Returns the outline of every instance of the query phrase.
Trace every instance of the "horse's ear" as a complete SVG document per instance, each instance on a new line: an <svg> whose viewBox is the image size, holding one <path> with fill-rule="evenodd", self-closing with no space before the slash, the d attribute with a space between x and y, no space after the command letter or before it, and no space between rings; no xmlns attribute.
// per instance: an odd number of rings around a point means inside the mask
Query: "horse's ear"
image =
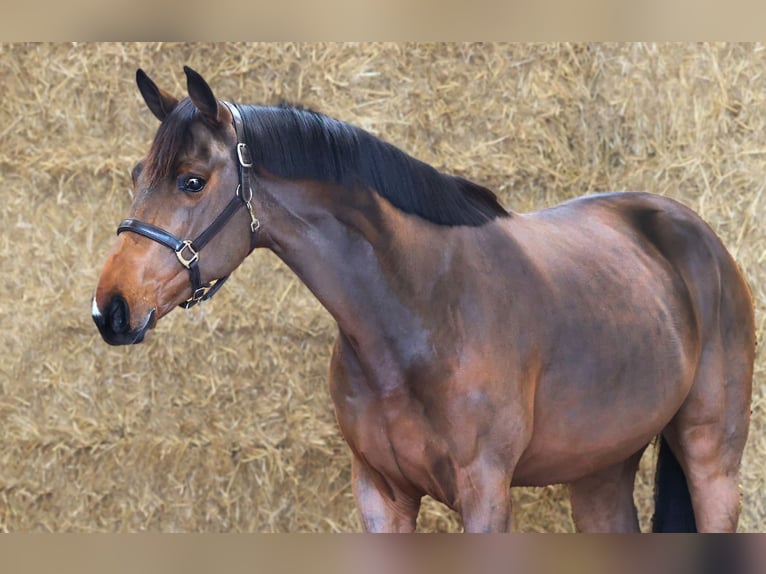
<svg viewBox="0 0 766 574"><path fill-rule="evenodd" d="M190 98L194 104L203 114L206 119L213 124L219 124L221 116L220 109L220 105L212 90L201 75L187 66L184 66L184 71L187 77L187 85Z"/></svg>
<svg viewBox="0 0 766 574"><path fill-rule="evenodd" d="M165 119L175 107L178 103L178 100L169 94L162 90L147 76L143 70L139 68L136 73L136 81L139 89L147 105L154 115L161 121Z"/></svg>

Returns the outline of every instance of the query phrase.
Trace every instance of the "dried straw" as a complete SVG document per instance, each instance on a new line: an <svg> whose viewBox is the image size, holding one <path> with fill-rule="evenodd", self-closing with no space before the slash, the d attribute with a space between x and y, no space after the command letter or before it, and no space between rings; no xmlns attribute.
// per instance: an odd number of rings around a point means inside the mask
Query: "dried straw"
<svg viewBox="0 0 766 574"><path fill-rule="evenodd" d="M766 52L762 45L510 45L478 44L54 45L1 45L0 176L5 204L0 213L0 265L5 283L0 299L2 360L0 366L0 531L344 531L360 529L350 490L349 455L337 429L326 385L327 365L336 330L330 317L285 266L269 252L255 252L199 317L174 311L143 346L111 349L101 341L89 317L90 299L116 226L130 205L128 170L145 154L157 125L134 88L135 67L144 67L166 90L183 95L182 64L200 70L221 97L248 102L296 101L368 129L436 167L471 178L496 190L506 205L519 212L540 208L583 193L604 190L646 190L674 197L697 209L730 247L750 281L756 301L759 336L763 339L766 298L766 233L760 221L766 207ZM751 435L743 466L743 531L759 531L765 511L764 355L758 354ZM521 531L572 531L565 488L514 489L515 529ZM427 500L419 522L421 530L460 530L456 516L440 505ZM644 529L651 515L652 449L643 460L636 497Z"/></svg>

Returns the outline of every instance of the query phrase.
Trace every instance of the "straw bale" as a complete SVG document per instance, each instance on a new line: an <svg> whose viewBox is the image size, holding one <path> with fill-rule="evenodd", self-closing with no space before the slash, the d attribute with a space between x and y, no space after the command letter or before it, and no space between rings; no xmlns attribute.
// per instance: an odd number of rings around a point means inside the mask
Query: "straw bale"
<svg viewBox="0 0 766 574"><path fill-rule="evenodd" d="M134 70L141 66L171 93L184 94L183 64L201 71L221 97L248 102L296 101L365 128L440 169L475 180L497 191L505 205L519 212L538 209L584 193L608 190L645 190L677 198L700 212L733 252L751 284L756 304L759 338L763 340L766 299L766 248L764 178L766 171L766 52L761 44L21 44L0 46L0 181L4 206L0 213L0 262L4 285L0 295L0 437L0 531L353 531L361 528L351 496L349 456L336 425L326 384L328 359L336 331L331 318L294 275L270 252L254 252L217 296L199 312L176 311L162 321L143 346L111 348L102 342L89 316L91 296L117 224L131 205L129 170L146 152L157 125L134 88ZM751 435L743 464L741 531L760 531L765 513L764 353L757 358ZM572 531L565 488L513 489L516 531ZM653 448L643 458L635 492L642 524L647 529L652 504ZM421 530L459 531L458 518L439 504L427 499L418 525Z"/></svg>

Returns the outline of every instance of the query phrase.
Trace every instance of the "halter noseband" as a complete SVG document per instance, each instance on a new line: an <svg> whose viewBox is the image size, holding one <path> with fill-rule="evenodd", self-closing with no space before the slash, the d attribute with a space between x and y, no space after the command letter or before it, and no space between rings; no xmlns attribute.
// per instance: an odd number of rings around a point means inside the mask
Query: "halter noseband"
<svg viewBox="0 0 766 574"><path fill-rule="evenodd" d="M124 219L118 227L117 234L127 231L141 235L165 246L174 251L179 262L188 270L193 295L179 306L187 309L213 296L228 278L228 275L203 284L200 277L199 262L199 252L224 226L239 208L245 206L251 219L250 226L251 231L250 252L254 249L260 224L254 212L252 201L253 194L250 178L250 169L253 164L249 149L245 143L243 123L240 113L236 106L227 102L222 102L230 110L237 140L236 149L239 170L239 183L234 196L212 223L193 240L182 240L162 228L131 218Z"/></svg>

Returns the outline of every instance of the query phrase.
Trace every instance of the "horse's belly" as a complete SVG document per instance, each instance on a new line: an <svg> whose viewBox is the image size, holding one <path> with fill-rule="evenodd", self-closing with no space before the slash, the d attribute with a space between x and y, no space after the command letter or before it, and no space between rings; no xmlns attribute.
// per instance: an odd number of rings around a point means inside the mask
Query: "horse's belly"
<svg viewBox="0 0 766 574"><path fill-rule="evenodd" d="M676 370L670 375L671 369L662 369L665 378L651 370L626 375L624 379L603 386L593 383L577 387L562 381L550 384L550 388L538 393L532 437L515 470L513 485L541 485L568 482L591 474L623 461L646 446L670 421L680 408L691 386L693 371L678 362Z"/></svg>
<svg viewBox="0 0 766 574"><path fill-rule="evenodd" d="M577 444L575 438L571 443L542 444L543 441L536 441L527 449L517 465L513 474L512 486L543 486L552 484L567 483L592 474L623 461L646 446L661 429L657 428L649 432L633 433L613 437L614 442L609 444L605 442L598 444Z"/></svg>

